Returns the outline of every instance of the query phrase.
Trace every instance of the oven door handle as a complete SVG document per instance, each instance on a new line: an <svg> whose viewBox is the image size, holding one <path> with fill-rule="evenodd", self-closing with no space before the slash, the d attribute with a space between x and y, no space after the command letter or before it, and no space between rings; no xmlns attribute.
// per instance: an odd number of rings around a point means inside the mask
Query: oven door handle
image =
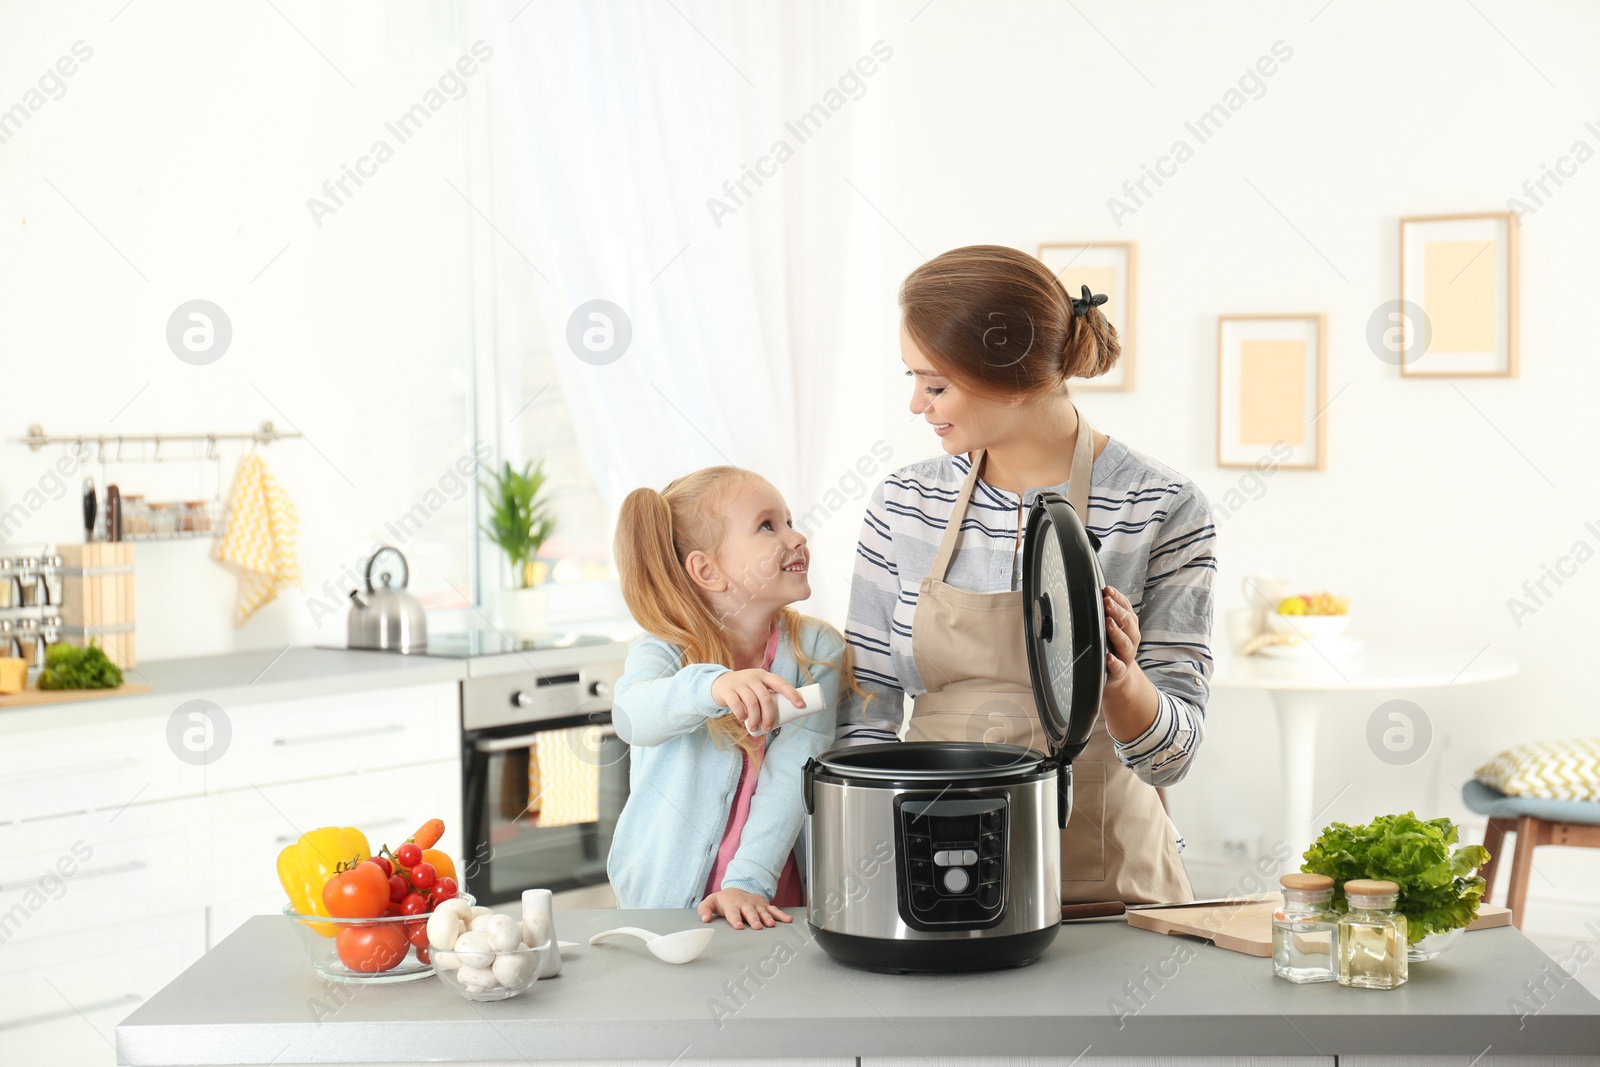
<svg viewBox="0 0 1600 1067"><path fill-rule="evenodd" d="M476 751L484 753L493 753L528 747L543 733L551 733L557 731L541 731L512 737L485 739L476 741L472 744ZM614 725L602 725L594 727L599 730L601 737L616 737L617 733Z"/></svg>

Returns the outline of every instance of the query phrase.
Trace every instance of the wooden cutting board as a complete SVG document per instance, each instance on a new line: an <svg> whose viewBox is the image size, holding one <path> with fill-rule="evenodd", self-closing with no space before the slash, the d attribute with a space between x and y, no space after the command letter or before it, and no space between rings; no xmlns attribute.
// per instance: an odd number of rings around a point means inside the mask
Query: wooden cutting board
<svg viewBox="0 0 1600 1067"><path fill-rule="evenodd" d="M1218 947L1264 958L1272 956L1271 933L1271 916L1283 902L1280 894L1274 894L1250 902L1133 910L1127 912L1127 921L1130 926L1159 933L1195 936L1210 941ZM1511 925L1511 912L1507 908L1489 904L1480 904L1478 918L1468 926L1468 931Z"/></svg>
<svg viewBox="0 0 1600 1067"><path fill-rule="evenodd" d="M41 690L30 687L14 694L0 694L0 709L61 703L138 694L149 692L152 688L146 684L126 683L120 687L104 689L82 690Z"/></svg>

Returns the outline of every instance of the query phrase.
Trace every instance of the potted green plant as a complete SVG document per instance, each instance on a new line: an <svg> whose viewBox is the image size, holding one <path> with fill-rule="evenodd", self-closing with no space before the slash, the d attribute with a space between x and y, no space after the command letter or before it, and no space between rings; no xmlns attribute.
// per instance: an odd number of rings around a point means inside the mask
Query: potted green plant
<svg viewBox="0 0 1600 1067"><path fill-rule="evenodd" d="M498 474L490 472L486 480L479 482L489 506L487 520L482 527L483 534L506 554L511 574L511 590L501 596L503 623L519 632L538 633L545 629L544 590L540 588L546 567L536 557L541 547L554 531L556 522L549 503L544 461L540 459L537 463L530 461L519 471L506 462Z"/></svg>
<svg viewBox="0 0 1600 1067"><path fill-rule="evenodd" d="M1352 879L1383 879L1399 885L1398 912L1406 917L1412 963L1432 958L1452 944L1462 930L1476 918L1486 881L1475 873L1490 857L1483 845L1455 846L1460 832L1448 817L1422 821L1412 812L1378 817L1366 825L1329 824L1304 855L1303 871L1326 875L1335 880L1334 909L1343 912L1347 907L1342 885Z"/></svg>

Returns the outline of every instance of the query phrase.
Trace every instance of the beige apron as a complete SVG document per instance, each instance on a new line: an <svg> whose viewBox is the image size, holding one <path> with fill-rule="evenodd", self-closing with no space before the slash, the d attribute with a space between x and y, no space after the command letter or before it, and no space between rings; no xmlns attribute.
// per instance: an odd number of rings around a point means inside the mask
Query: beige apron
<svg viewBox="0 0 1600 1067"><path fill-rule="evenodd" d="M985 453L973 452L971 470L957 499L930 574L922 580L913 620L913 655L927 691L915 699L906 741L982 741L1013 744L1048 752L1048 742L1036 713L1026 652L1022 591L983 593L959 589L944 582ZM1156 791L1118 761L1113 742L1098 713L1086 749L1073 765L1074 788L1072 814L1061 839L1062 901L1181 902L1194 898L1176 849L1176 834ZM1086 522L1094 452L1094 431L1081 415L1067 496L1070 504Z"/></svg>

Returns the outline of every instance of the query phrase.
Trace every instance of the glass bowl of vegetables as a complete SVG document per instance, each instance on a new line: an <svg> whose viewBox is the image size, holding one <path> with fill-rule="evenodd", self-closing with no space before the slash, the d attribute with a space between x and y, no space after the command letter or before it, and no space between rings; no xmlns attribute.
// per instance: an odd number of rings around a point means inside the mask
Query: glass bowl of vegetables
<svg viewBox="0 0 1600 1067"><path fill-rule="evenodd" d="M427 931L428 921L434 909L448 902L450 907L474 911L475 899L460 892L453 877L438 875L431 865L420 860L421 850L409 843L396 852L403 868L385 855L339 863L322 888L319 914L297 911L292 903L283 907L283 914L295 924L304 950L319 975L327 980L354 983L393 983L426 977L434 973Z"/></svg>
<svg viewBox="0 0 1600 1067"><path fill-rule="evenodd" d="M434 973L426 941L426 916L390 915L375 917L328 917L301 914L286 905L282 913L295 923L304 950L319 975L326 980L354 983L392 983L424 978Z"/></svg>

